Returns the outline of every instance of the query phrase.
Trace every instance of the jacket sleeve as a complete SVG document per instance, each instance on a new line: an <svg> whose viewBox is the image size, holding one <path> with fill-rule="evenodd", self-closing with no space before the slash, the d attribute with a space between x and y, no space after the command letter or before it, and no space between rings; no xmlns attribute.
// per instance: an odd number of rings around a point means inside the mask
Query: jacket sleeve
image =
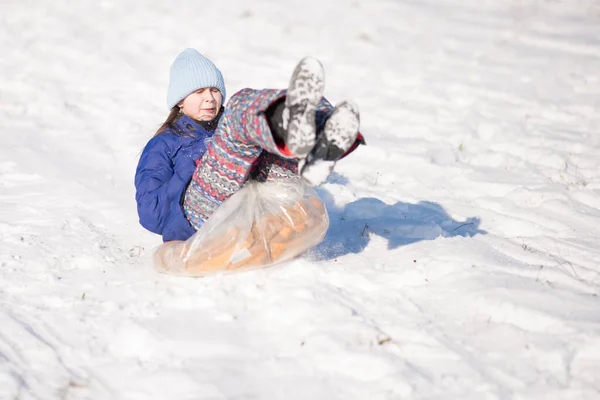
<svg viewBox="0 0 600 400"><path fill-rule="evenodd" d="M145 228L154 233L161 234L165 223L169 217L169 211L172 201L179 201L173 197L176 191L172 189L182 179L176 174L171 160L172 154L168 145L161 137L156 137L149 142L142 153L136 170L135 181L137 207L140 223Z"/></svg>

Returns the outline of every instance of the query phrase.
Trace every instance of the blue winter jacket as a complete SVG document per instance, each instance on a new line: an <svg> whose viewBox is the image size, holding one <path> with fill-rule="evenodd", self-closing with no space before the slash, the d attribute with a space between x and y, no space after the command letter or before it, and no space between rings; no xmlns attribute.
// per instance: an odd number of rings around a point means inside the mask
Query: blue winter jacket
<svg viewBox="0 0 600 400"><path fill-rule="evenodd" d="M214 128L209 131L188 116L181 116L172 126L167 128L163 133L151 139L147 144L142 153L136 170L135 181L137 209L141 225L150 231L162 235L163 241L178 240L186 240L196 232L188 221L184 214L182 203L184 194L196 167L196 162L206 151L206 140L214 135Z"/></svg>

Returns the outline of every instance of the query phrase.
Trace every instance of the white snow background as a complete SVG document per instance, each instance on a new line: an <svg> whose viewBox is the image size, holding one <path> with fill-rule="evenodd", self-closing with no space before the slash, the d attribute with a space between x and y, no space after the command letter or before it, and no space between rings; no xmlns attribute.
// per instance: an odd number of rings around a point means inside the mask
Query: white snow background
<svg viewBox="0 0 600 400"><path fill-rule="evenodd" d="M224 1L2 0L0 16L0 400L59 399L238 399L600 399L600 3L596 0L348 0ZM242 87L285 87L296 62L308 54L319 58L326 68L326 96L334 103L349 98L361 107L362 131L368 143L339 164L334 175L319 190L330 212L331 228L323 244L305 256L285 264L257 271L195 279L160 275L152 269L150 255L161 240L138 225L134 199L133 175L141 149L167 115L165 100L169 66L178 52L192 46L213 60L224 73L229 97Z"/></svg>

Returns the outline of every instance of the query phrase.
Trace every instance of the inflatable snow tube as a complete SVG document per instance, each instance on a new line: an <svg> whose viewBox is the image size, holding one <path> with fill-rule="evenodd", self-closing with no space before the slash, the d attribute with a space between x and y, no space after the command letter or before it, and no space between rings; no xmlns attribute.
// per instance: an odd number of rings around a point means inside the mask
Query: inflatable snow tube
<svg viewBox="0 0 600 400"><path fill-rule="evenodd" d="M214 273L245 270L261 268L292 259L319 244L324 238L329 226L329 219L325 206L314 190L298 181L290 182L250 182L220 206L216 211L191 238L185 241L173 241L162 244L154 253L154 266L160 272L171 274L191 276L202 276Z"/></svg>

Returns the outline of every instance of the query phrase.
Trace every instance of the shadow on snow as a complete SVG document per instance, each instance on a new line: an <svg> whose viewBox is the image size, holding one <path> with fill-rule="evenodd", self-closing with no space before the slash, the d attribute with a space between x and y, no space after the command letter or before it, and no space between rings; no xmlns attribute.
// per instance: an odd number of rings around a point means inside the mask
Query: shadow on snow
<svg viewBox="0 0 600 400"><path fill-rule="evenodd" d="M361 198L340 208L336 206L332 195L324 189L317 189L319 195L326 205L330 220L330 226L324 241L315 248L315 254L317 259L331 259L351 253L359 253L367 246L372 235L377 235L387 239L389 250L424 240L433 240L439 237L453 237L458 236L467 237L487 233L479 229L480 219L474 216L463 221L453 220L442 207L436 203L425 201L414 204L399 202L390 206L375 198Z"/></svg>

